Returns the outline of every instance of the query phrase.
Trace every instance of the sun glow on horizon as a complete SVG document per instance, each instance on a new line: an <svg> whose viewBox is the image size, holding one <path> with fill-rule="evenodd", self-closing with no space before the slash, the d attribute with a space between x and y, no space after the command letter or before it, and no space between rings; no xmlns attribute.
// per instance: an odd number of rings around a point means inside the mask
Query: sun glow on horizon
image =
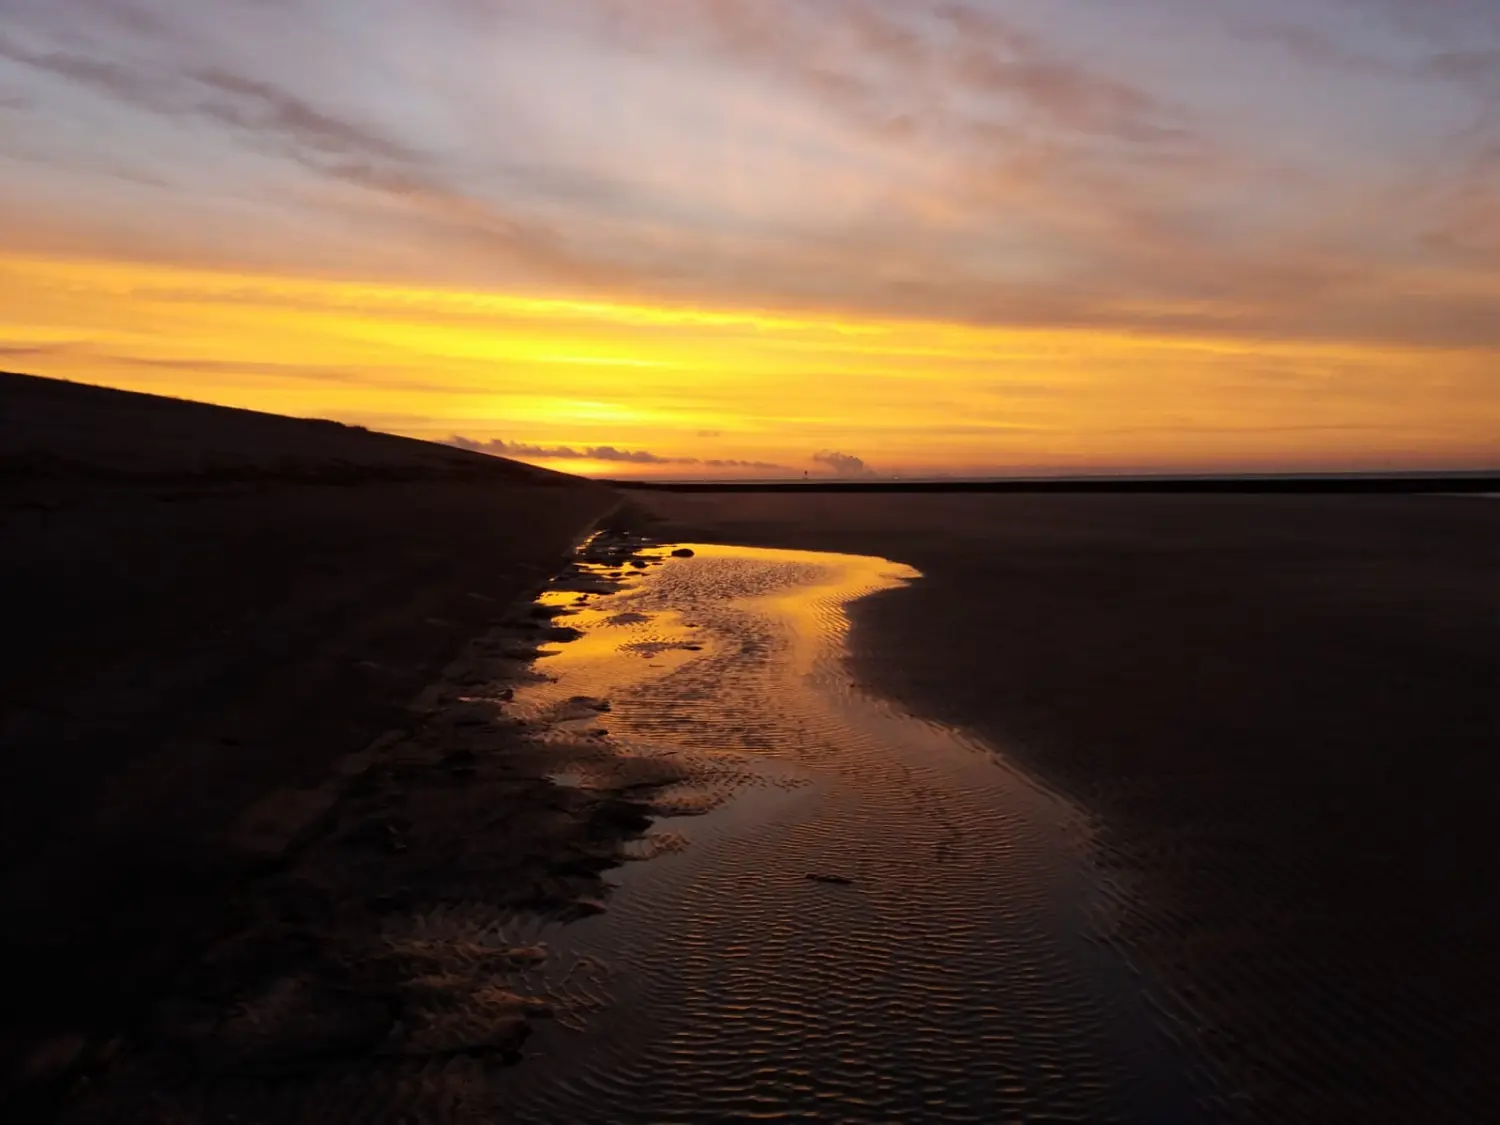
<svg viewBox="0 0 1500 1125"><path fill-rule="evenodd" d="M503 440L518 448L510 454L554 468L603 476L797 476L835 471L813 454L832 449L882 472L919 473L1138 467L1372 466L1428 463L1439 447L1455 462L1477 463L1494 450L1494 410L1458 410L1431 390L1483 377L1483 358L1458 349L1372 347L1334 342L1242 341L1092 330L994 328L953 323L701 308L364 283L153 265L11 255L0 259L0 330L11 366L44 374L287 414L327 417L426 439Z"/></svg>

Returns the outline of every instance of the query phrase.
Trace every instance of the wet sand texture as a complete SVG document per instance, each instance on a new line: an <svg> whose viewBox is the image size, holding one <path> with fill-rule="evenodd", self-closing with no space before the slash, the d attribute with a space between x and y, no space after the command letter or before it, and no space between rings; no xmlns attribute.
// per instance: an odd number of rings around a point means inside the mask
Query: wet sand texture
<svg viewBox="0 0 1500 1125"><path fill-rule="evenodd" d="M516 690L517 713L547 716L580 695L609 699L607 772L668 767L682 777L650 797L661 818L638 845L655 858L615 871L606 913L539 935L550 954L528 972L537 994L567 998L576 958L602 967L585 982L605 1002L579 1026L541 1025L521 1064L494 1079L504 1119L536 1125L600 1119L621 1123L770 1120L947 1122L1029 1120L1174 1121L1199 1112L1201 1093L1119 957L1087 939L1095 928L1090 879L1079 863L1088 835L1078 813L953 732L907 717L852 687L844 660L848 607L861 597L923 581L911 568L879 558L695 544L626 590L567 619L583 634L538 663L548 680ZM596 769L581 761L569 770L570 785L596 786Z"/></svg>
<svg viewBox="0 0 1500 1125"><path fill-rule="evenodd" d="M578 535L615 503L610 491L560 474L360 430L10 375L0 376L0 596L4 695L0 707L0 925L7 1004L3 1044L7 1070L39 1038L109 1028L215 920L213 904L227 877L270 862L319 810L308 794L340 758L410 720L406 705L472 636L546 579ZM258 803L271 821L264 837L244 838L244 815Z"/></svg>
<svg viewBox="0 0 1500 1125"><path fill-rule="evenodd" d="M635 495L666 518L661 536L881 554L919 567L923 582L854 604L853 676L918 713L975 730L1099 816L1102 866L1118 888L1117 946L1170 993L1185 1039L1199 1043L1242 1117L1268 1121L1484 1121L1495 1111L1500 790L1495 751L1500 729L1500 511L1490 499L1455 497L1139 497Z"/></svg>
<svg viewBox="0 0 1500 1125"><path fill-rule="evenodd" d="M599 758L600 751L586 735L540 741L532 724L510 713L509 702L541 643L567 635L523 613L475 639L413 706L406 728L343 760L330 787L334 799L319 829L283 863L231 889L219 933L158 988L108 1060L71 1084L59 1118L65 1122L371 1122L504 1120L490 1095L494 1075L517 1062L538 1021L574 1022L591 1007L592 959L576 957L558 967L567 985L553 992L525 988L527 968L549 958L545 946L517 932L517 918L545 919L552 925L600 913L607 891L600 874L622 861L623 847L649 825L648 791L638 783L584 790L556 785L547 774L572 756Z"/></svg>
<svg viewBox="0 0 1500 1125"><path fill-rule="evenodd" d="M341 762L327 824L284 864L236 889L218 939L160 987L107 1064L73 1085L63 1121L265 1121L688 1122L793 1119L1186 1121L1211 1104L1118 957L1097 942L1097 884L1080 865L1089 834L1079 813L954 732L904 716L851 685L843 657L849 601L914 580L917 572L883 559L711 546L643 551L625 536L601 536L528 607L473 642L413 708L413 727Z"/></svg>

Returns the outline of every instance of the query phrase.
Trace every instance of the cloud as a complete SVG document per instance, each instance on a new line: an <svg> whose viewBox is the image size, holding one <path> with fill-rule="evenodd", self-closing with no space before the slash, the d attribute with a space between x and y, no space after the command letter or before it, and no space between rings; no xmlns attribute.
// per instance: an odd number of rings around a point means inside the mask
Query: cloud
<svg viewBox="0 0 1500 1125"><path fill-rule="evenodd" d="M613 34L639 51L682 44L760 72L820 99L858 125L879 134L899 137L952 125L964 114L958 106L986 97L1003 99L1053 126L1133 141L1161 141L1184 130L1183 113L1141 87L1071 58L1038 35L989 9L953 2L891 4L868 0L821 0L815 6L791 0L658 0L648 12L626 0L598 0L596 5Z"/></svg>
<svg viewBox="0 0 1500 1125"><path fill-rule="evenodd" d="M444 443L467 450L512 458L551 460L589 460L644 465L698 466L708 468L755 469L771 471L788 471L785 466L767 462L748 460L662 456L646 450L625 450L609 445L587 447L551 446L509 441L502 439L478 440L454 434Z"/></svg>
<svg viewBox="0 0 1500 1125"><path fill-rule="evenodd" d="M322 177L364 189L386 200L385 212L364 210L364 218L398 222L468 253L486 253L539 275L596 288L606 284L625 285L626 277L599 256L575 253L549 225L532 216L513 215L498 203L449 186L443 162L368 125L331 114L304 97L265 80L244 76L221 66L194 65L179 69L166 65L126 62L71 50L30 50L0 35L0 58L26 65L159 116L202 120L231 131L251 148L286 158Z"/></svg>
<svg viewBox="0 0 1500 1125"><path fill-rule="evenodd" d="M1140 19L1118 17L1113 5L1033 5L974 0L468 0L392 7L376 34L350 36L338 0L193 5L184 0L0 0L8 8L0 76L35 112L4 115L33 186L0 183L0 205L29 247L154 255L416 284L505 288L689 304L1037 327L1094 327L1170 334L1463 344L1500 337L1476 268L1495 261L1500 210L1495 188L1497 22L1493 0L1278 0L1246 17L1180 0L1139 0ZM1371 13L1386 15L1398 33L1373 34ZM87 105L79 90L105 96L111 106Z"/></svg>
<svg viewBox="0 0 1500 1125"><path fill-rule="evenodd" d="M1057 125L1135 142L1155 142L1186 138L1186 114L1139 85L1124 81L1068 59L1036 36L995 15L951 4L944 12L965 45L957 55L959 79L974 91L1011 98Z"/></svg>
<svg viewBox="0 0 1500 1125"><path fill-rule="evenodd" d="M374 392L406 391L432 395L473 395L474 385L413 377L403 372L353 366L345 367L270 360L263 361L194 357L143 356L106 348L85 339L28 343L0 343L0 361L72 360L69 366L84 378L92 379L118 367L159 370L194 375L251 376L276 381L302 382L310 386L352 387Z"/></svg>
<svg viewBox="0 0 1500 1125"><path fill-rule="evenodd" d="M1315 68L1334 68L1382 77L1395 77L1404 73L1401 64L1368 52L1353 49L1345 42L1314 28L1290 23L1250 21L1236 27L1237 32L1247 38L1274 45L1305 65Z"/></svg>
<svg viewBox="0 0 1500 1125"><path fill-rule="evenodd" d="M523 458L609 461L655 465L681 463L675 459L662 457L645 450L629 451L610 446L577 448L566 446L548 447L529 443L513 442L498 438L482 441L453 434L445 443L464 449L500 456Z"/></svg>
<svg viewBox="0 0 1500 1125"><path fill-rule="evenodd" d="M192 70L189 77L220 98L196 104L196 111L235 128L279 137L300 151L323 154L331 157L381 160L398 165L417 164L419 159L413 150L370 129L327 115L301 98L264 81L244 77L214 68Z"/></svg>
<svg viewBox="0 0 1500 1125"><path fill-rule="evenodd" d="M82 341L52 341L38 343L16 344L0 343L0 358L9 359L29 359L88 353L88 345Z"/></svg>
<svg viewBox="0 0 1500 1125"><path fill-rule="evenodd" d="M303 99L264 81L243 77L215 67L196 67L181 71L138 65L69 50L31 50L0 36L0 57L61 77L109 97L155 113L201 118L239 131L321 170L349 167L336 161L379 162L389 167L417 165L417 152L385 137L374 130L324 113Z"/></svg>
<svg viewBox="0 0 1500 1125"><path fill-rule="evenodd" d="M873 470L859 457L835 451L824 450L811 455L811 460L830 469L837 475L843 477L858 477L874 475Z"/></svg>
<svg viewBox="0 0 1500 1125"><path fill-rule="evenodd" d="M706 467L719 468L741 468L785 472L790 471L787 467L776 463L752 460L712 458L703 460L686 459L678 463L689 464L700 464Z"/></svg>

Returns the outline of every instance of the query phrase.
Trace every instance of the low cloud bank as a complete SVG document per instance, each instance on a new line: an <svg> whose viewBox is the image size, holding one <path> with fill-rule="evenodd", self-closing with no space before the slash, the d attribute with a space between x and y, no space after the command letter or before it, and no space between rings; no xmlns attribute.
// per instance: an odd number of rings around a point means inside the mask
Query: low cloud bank
<svg viewBox="0 0 1500 1125"><path fill-rule="evenodd" d="M856 456L836 451L824 450L812 455L811 460L832 470L836 475L844 477L861 477L873 475L873 471L864 460Z"/></svg>
<svg viewBox="0 0 1500 1125"><path fill-rule="evenodd" d="M786 472L785 466L763 461L662 456L647 450L627 450L608 445L588 447L548 446L494 439L482 441L454 434L445 444L472 451L518 459L585 460L651 465L695 466L707 468L757 469Z"/></svg>

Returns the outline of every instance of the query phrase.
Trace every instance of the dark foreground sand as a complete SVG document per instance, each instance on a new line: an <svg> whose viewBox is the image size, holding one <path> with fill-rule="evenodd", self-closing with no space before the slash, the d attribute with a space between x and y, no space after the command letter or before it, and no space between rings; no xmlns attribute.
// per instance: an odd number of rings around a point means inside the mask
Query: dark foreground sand
<svg viewBox="0 0 1500 1125"><path fill-rule="evenodd" d="M855 676L923 715L973 728L1101 817L1101 860L1122 887L1121 948L1174 994L1202 1048L1248 1117L1270 1121L1481 1121L1495 1112L1500 927L1497 903L1500 807L1500 504L1480 497L694 495L638 492L632 497L662 518L662 537L868 553L912 564L928 576L913 587L855 603Z"/></svg>
<svg viewBox="0 0 1500 1125"><path fill-rule="evenodd" d="M60 1073L79 1063L85 1040L106 1042L223 923L228 894L248 875L275 863L321 813L321 786L336 763L386 732L416 732L432 721L407 706L477 634L503 619L510 605L540 587L578 537L617 502L606 488L514 463L355 429L0 374L0 683L0 985L6 997L0 1048L7 1083ZM536 839L590 834L588 816L547 806L535 787L510 777L490 799L536 813L516 822Z"/></svg>

